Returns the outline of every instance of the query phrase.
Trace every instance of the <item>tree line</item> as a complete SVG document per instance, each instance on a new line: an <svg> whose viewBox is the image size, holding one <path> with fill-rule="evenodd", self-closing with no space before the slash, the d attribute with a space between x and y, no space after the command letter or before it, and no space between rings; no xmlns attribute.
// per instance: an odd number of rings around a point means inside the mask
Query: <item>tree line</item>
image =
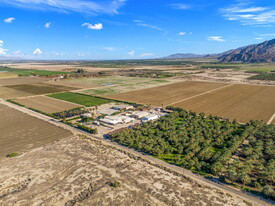
<svg viewBox="0 0 275 206"><path fill-rule="evenodd" d="M170 163L195 171L213 175L218 177L222 180L229 181L265 191L266 196L274 197L273 186L274 188L275 163L274 156L275 126L256 121L252 121L244 125L239 124L236 120L232 121L211 115L206 118L204 113L197 114L194 112L184 110L180 108L170 108L173 112L155 122L151 121L134 127L133 129L128 128L119 132L112 134L111 138L119 143L153 155Z"/></svg>

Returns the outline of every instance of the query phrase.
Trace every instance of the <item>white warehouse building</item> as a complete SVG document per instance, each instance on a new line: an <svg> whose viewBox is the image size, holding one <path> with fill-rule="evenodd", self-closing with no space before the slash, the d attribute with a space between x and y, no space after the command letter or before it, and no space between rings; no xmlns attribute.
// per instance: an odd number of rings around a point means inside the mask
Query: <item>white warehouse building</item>
<svg viewBox="0 0 275 206"><path fill-rule="evenodd" d="M146 121L157 120L159 117L160 116L155 114L151 114L146 116L145 116L141 118L142 121Z"/></svg>

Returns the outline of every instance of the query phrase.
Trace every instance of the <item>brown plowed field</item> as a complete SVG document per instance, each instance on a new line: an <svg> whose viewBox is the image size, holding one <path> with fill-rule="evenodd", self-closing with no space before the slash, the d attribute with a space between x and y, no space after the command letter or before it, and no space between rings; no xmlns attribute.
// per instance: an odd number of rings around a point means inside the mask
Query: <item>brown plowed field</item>
<svg viewBox="0 0 275 206"><path fill-rule="evenodd" d="M15 152L20 152L28 150L48 143L66 137L70 136L71 134L65 130L50 124L38 119L16 110L4 105L0 104L0 139L0 158L1 158L10 153Z"/></svg>
<svg viewBox="0 0 275 206"><path fill-rule="evenodd" d="M20 99L14 100L17 102L28 107L34 108L44 112L49 113L61 112L67 110L73 109L79 107L84 107L81 105L72 103L56 99L45 96L39 96L35 97L32 97Z"/></svg>
<svg viewBox="0 0 275 206"><path fill-rule="evenodd" d="M263 120L267 122L275 112L275 87L271 86L265 86L243 85L235 85L216 91L203 95L172 105L173 106L195 111L198 112L203 112L208 115L211 114L224 117L231 119L236 119L241 122L245 123L252 119L257 120Z"/></svg>
<svg viewBox="0 0 275 206"><path fill-rule="evenodd" d="M0 86L0 98L13 98L30 96L37 95L47 94L61 92L75 90L79 89L81 88L71 87L69 86L55 85L44 83L36 83L34 84L18 84L14 85Z"/></svg>
<svg viewBox="0 0 275 206"><path fill-rule="evenodd" d="M110 95L106 97L108 98L115 99L123 101L133 102L143 104L150 104L156 106L160 106L164 105L165 106L173 103L205 92L227 86L227 84L219 83L200 82L194 81L187 81L185 82L181 82L162 86L146 89L123 93L115 95Z"/></svg>
<svg viewBox="0 0 275 206"><path fill-rule="evenodd" d="M31 84L38 83L47 82L48 80L44 78L34 77L17 77L19 78L14 78L0 79L0 86L16 85L21 84Z"/></svg>
<svg viewBox="0 0 275 206"><path fill-rule="evenodd" d="M228 84L204 82L192 81L187 82L183 82L147 89L113 95L109 95L108 98L144 104L150 104L155 106L159 106L163 105L166 106L170 105L175 107L179 107L197 112L203 112L207 115L211 114L231 119L236 119L240 122L244 123L250 120L263 120L266 122L270 119L275 112L275 86L268 86L248 85L240 84L232 85Z"/></svg>

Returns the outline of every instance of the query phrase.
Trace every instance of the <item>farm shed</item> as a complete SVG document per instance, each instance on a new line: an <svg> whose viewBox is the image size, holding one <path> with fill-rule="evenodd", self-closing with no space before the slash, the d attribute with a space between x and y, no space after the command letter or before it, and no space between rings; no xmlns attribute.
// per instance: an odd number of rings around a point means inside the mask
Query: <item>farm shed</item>
<svg viewBox="0 0 275 206"><path fill-rule="evenodd" d="M147 112L140 111L138 112L133 113L133 115L132 116L139 119L143 117L147 116L150 114Z"/></svg>
<svg viewBox="0 0 275 206"><path fill-rule="evenodd" d="M81 114L80 117L83 118L91 118L92 116L92 114L90 113L83 113L85 114Z"/></svg>
<svg viewBox="0 0 275 206"><path fill-rule="evenodd" d="M148 115L144 117L141 118L142 121L146 121L157 120L159 117L160 116L155 114L152 114Z"/></svg>
<svg viewBox="0 0 275 206"><path fill-rule="evenodd" d="M100 120L101 122L106 123L111 125L115 125L119 123L123 123L123 121L121 117L110 116L106 116L106 117Z"/></svg>
<svg viewBox="0 0 275 206"><path fill-rule="evenodd" d="M134 107L130 105L122 104L120 105L116 105L112 107L112 109L119 110L124 110L133 109Z"/></svg>

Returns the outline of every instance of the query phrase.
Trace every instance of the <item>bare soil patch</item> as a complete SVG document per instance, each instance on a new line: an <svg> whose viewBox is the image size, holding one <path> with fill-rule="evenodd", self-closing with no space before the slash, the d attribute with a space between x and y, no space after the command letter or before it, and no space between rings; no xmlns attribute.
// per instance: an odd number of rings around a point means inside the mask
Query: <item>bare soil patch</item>
<svg viewBox="0 0 275 206"><path fill-rule="evenodd" d="M0 86L2 86L17 85L22 84L31 84L38 83L47 82L48 80L44 78L34 77L17 77L19 78L14 78L0 79Z"/></svg>
<svg viewBox="0 0 275 206"><path fill-rule="evenodd" d="M203 112L208 115L211 114L228 118L232 120L236 119L240 122L245 123L251 120L262 120L267 122L275 112L275 86L262 86L238 84L223 89L206 94L184 101L178 103L171 106L179 107L197 112Z"/></svg>
<svg viewBox="0 0 275 206"><path fill-rule="evenodd" d="M200 94L204 92L226 86L226 84L220 83L201 82L191 81L187 81L185 82L181 82L162 86L146 89L129 92L115 95L111 95L107 96L108 98L115 99L123 101L134 102L144 104L149 104L157 106L167 105L195 95Z"/></svg>
<svg viewBox="0 0 275 206"><path fill-rule="evenodd" d="M174 174L159 168L141 160L129 156L114 149L87 140L75 138L68 138L54 144L48 145L29 152L22 156L2 161L0 171L0 204L3 204L15 206L20 205L59 205L99 205L130 206L150 205L154 206L171 205L211 205L215 206L222 205L243 206L247 205L244 201L238 198L227 195L212 188L201 185L192 180ZM121 186L114 187L114 182L119 182Z"/></svg>
<svg viewBox="0 0 275 206"><path fill-rule="evenodd" d="M48 143L54 141L70 136L70 133L61 128L57 127L38 119L4 105L0 104L0 135L0 158L2 158L8 154L14 152L22 152Z"/></svg>
<svg viewBox="0 0 275 206"><path fill-rule="evenodd" d="M53 93L67 91L76 90L76 88L75 87L71 87L59 85L54 85L43 83L39 83L35 84L29 84L11 85L5 87L8 88L16 90L21 92L25 92L30 93L34 95L38 95L45 94Z"/></svg>
<svg viewBox="0 0 275 206"><path fill-rule="evenodd" d="M14 100L17 102L28 107L35 108L33 109L37 109L46 113L52 113L61 112L66 110L75 109L73 108L84 107L81 105L72 103L52 98L45 96L39 96L35 97L32 97Z"/></svg>

